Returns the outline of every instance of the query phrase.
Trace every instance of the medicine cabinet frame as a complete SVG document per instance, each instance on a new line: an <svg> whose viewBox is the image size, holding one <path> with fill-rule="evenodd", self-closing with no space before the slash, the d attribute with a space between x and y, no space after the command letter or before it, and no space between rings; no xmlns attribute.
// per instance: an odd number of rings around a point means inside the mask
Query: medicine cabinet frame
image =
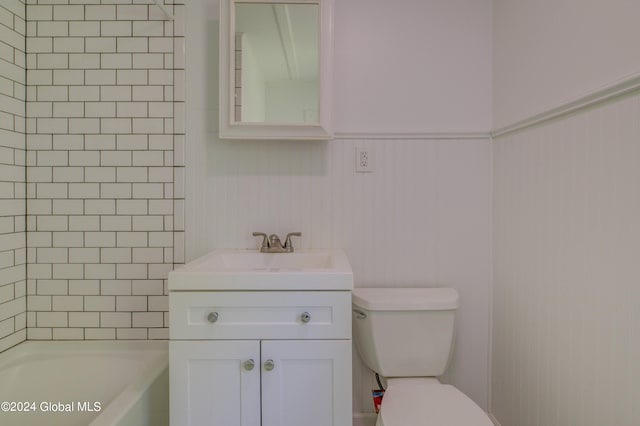
<svg viewBox="0 0 640 426"><path fill-rule="evenodd" d="M257 140L261 139L292 140L328 140L333 138L332 120L333 60L333 24L334 0L220 0L220 31L219 106L219 135L221 139L234 139ZM240 122L235 120L235 90L234 86L235 72L235 7L236 3L289 4L303 4L318 5L319 29L318 120L312 123L298 122L294 123L278 122Z"/></svg>

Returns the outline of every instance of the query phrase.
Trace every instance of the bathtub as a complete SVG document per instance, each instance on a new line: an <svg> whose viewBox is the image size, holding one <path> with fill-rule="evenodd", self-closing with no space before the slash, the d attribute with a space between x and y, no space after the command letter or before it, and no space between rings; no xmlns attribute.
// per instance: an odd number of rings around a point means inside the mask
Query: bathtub
<svg viewBox="0 0 640 426"><path fill-rule="evenodd" d="M0 354L0 426L34 426L38 425L83 426L129 425L134 426L163 426L169 423L168 362L167 342L153 341L58 341L36 342L27 341Z"/></svg>

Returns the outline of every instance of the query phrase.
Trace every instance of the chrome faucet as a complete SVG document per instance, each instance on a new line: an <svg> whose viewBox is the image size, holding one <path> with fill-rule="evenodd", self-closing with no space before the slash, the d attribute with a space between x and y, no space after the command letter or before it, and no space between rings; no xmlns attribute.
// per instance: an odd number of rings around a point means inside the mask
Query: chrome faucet
<svg viewBox="0 0 640 426"><path fill-rule="evenodd" d="M294 249L291 238L293 236L301 237L301 232L296 232L288 233L285 238L285 242L283 245L280 239L276 234L272 234L268 237L267 234L259 232L253 232L253 236L258 236L263 237L260 250L263 253L290 253L294 252Z"/></svg>

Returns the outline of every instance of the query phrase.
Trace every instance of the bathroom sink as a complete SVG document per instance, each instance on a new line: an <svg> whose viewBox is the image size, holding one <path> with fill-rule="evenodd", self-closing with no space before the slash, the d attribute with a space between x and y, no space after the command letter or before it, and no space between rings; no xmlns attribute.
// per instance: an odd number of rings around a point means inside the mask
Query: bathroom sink
<svg viewBox="0 0 640 426"><path fill-rule="evenodd" d="M322 270L331 268L332 264L332 257L330 253L326 252L320 252L316 253L310 252L302 253L298 252L290 253L271 253L249 252L221 252L211 260L217 263L216 267L220 269L237 270L250 270L254 271L286 269L287 270L300 270L307 269Z"/></svg>
<svg viewBox="0 0 640 426"><path fill-rule="evenodd" d="M256 250L216 250L169 273L169 290L175 291L202 290L350 290L353 286L353 274L346 256L342 250L297 250L292 253L262 253Z"/></svg>

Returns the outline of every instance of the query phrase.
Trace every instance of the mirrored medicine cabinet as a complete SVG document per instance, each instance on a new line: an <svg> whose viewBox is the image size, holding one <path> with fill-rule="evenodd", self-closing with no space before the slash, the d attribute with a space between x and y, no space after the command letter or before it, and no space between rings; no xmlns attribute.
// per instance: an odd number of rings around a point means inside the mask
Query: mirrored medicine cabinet
<svg viewBox="0 0 640 426"><path fill-rule="evenodd" d="M332 90L333 20L333 0L220 0L220 139L268 139L323 140L332 139L331 94Z"/></svg>

